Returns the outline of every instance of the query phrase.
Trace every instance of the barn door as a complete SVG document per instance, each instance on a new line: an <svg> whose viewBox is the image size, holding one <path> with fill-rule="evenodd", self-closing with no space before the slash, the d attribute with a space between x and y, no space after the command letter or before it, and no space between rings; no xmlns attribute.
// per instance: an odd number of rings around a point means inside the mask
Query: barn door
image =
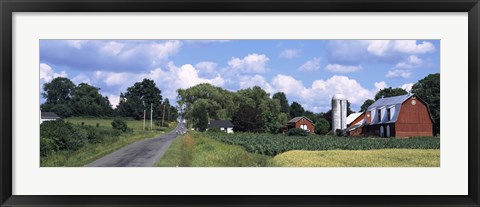
<svg viewBox="0 0 480 207"><path fill-rule="evenodd" d="M386 137L390 137L390 127L388 124L386 127Z"/></svg>
<svg viewBox="0 0 480 207"><path fill-rule="evenodd" d="M381 126L380 129L380 137L384 137L384 126Z"/></svg>

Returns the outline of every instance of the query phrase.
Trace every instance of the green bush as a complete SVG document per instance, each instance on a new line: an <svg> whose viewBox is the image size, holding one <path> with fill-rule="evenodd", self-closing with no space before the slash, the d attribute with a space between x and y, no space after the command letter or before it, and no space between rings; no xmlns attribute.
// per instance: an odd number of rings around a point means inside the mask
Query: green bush
<svg viewBox="0 0 480 207"><path fill-rule="evenodd" d="M52 109L48 110L55 113L59 116L63 118L71 116L73 113L72 109L67 105L63 104L57 104L50 108Z"/></svg>
<svg viewBox="0 0 480 207"><path fill-rule="evenodd" d="M293 129L289 129L287 134L289 135L287 136L308 136L309 134L309 132L303 129L297 128L291 128Z"/></svg>
<svg viewBox="0 0 480 207"><path fill-rule="evenodd" d="M127 126L127 122L121 119L115 118L111 124L113 128L114 129L121 130L119 131L126 132L128 128Z"/></svg>
<svg viewBox="0 0 480 207"><path fill-rule="evenodd" d="M66 123L62 120L57 120L53 121L47 121L43 122L40 126L41 148L41 154L46 155L48 152L53 151L63 150L74 151L82 147L87 143L88 137L87 131L79 126L75 126L69 123Z"/></svg>
<svg viewBox="0 0 480 207"><path fill-rule="evenodd" d="M215 133L224 132L219 129L221 128L210 128L206 131L210 133Z"/></svg>
<svg viewBox="0 0 480 207"><path fill-rule="evenodd" d="M319 118L315 124L315 133L320 135L324 135L327 134L330 127L330 123L325 119L323 118Z"/></svg>

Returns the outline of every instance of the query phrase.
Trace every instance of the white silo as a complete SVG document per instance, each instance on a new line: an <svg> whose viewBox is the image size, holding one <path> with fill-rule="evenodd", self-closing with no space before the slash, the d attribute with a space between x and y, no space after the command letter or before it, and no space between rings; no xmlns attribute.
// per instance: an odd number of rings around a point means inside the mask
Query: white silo
<svg viewBox="0 0 480 207"><path fill-rule="evenodd" d="M346 97L342 94L335 94L332 99L332 130L335 135L338 128L339 129L346 129L347 123L346 125L347 111L347 101Z"/></svg>

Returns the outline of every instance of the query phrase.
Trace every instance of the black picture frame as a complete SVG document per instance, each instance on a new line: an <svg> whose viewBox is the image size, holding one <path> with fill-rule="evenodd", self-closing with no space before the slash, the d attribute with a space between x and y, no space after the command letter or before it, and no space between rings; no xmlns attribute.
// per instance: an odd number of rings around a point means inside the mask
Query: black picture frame
<svg viewBox="0 0 480 207"><path fill-rule="evenodd" d="M278 206L388 206L480 206L479 195L479 129L478 123L479 113L479 83L480 78L479 67L479 20L480 6L478 0L338 0L238 0L125 0L70 0L0 0L1 31L0 52L0 115L0 203L4 206ZM68 196L36 196L12 195L12 119L12 38L12 12L468 12L468 115L468 195L408 196L269 196L119 196L92 196L88 195Z"/></svg>

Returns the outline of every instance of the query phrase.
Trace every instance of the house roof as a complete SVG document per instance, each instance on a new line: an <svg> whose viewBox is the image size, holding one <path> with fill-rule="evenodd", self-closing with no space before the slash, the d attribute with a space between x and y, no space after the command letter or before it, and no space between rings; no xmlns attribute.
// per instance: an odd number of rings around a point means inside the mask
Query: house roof
<svg viewBox="0 0 480 207"><path fill-rule="evenodd" d="M56 119L60 118L56 113L52 112L41 112L41 119Z"/></svg>
<svg viewBox="0 0 480 207"><path fill-rule="evenodd" d="M304 118L313 124L313 122L308 118L304 116L298 116L300 117L296 117L292 119L287 122L288 124L292 123L296 123L297 122L303 118Z"/></svg>
<svg viewBox="0 0 480 207"><path fill-rule="evenodd" d="M207 126L210 128L230 128L234 127L233 123L228 120L210 120L210 124Z"/></svg>
<svg viewBox="0 0 480 207"><path fill-rule="evenodd" d="M360 112L356 113L353 113L348 116L346 121L347 123L345 124L349 125L350 124L363 114L365 112Z"/></svg>

